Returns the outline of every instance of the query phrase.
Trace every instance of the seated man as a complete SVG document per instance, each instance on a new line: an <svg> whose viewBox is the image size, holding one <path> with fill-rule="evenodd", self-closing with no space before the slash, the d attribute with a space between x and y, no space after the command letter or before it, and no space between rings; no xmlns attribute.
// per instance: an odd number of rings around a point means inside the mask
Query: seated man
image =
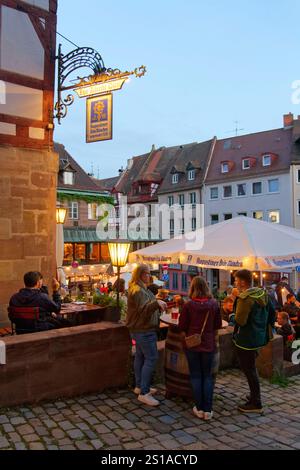
<svg viewBox="0 0 300 470"><path fill-rule="evenodd" d="M283 336L284 344L284 359L290 361L291 359L291 355L292 351L288 344L286 344L290 341L293 341L295 338L295 331L293 327L290 323L289 320L289 316L287 312L283 311L282 312L278 312L277 318L277 322L279 326L278 328L277 326L277 334Z"/></svg>
<svg viewBox="0 0 300 470"><path fill-rule="evenodd" d="M230 317L233 313L234 299L230 296L226 296L222 303L221 312L222 320L229 322L229 319Z"/></svg>
<svg viewBox="0 0 300 470"><path fill-rule="evenodd" d="M294 294L288 294L286 298L286 302L284 305L282 310L288 313L289 317L292 321L294 323L296 323L300 312L300 305L296 298Z"/></svg>
<svg viewBox="0 0 300 470"><path fill-rule="evenodd" d="M53 301L44 291L41 291L42 283L41 273L37 272L29 272L24 275L24 282L25 288L23 288L17 293L12 296L9 302L9 307L39 307L39 318L34 326L33 321L31 325L30 325L27 320L17 320L16 325L16 330L18 335L18 330L29 330L27 332L48 330L61 327L63 323L63 320L58 314L61 308L61 300L58 292L59 284L54 278L53 281Z"/></svg>

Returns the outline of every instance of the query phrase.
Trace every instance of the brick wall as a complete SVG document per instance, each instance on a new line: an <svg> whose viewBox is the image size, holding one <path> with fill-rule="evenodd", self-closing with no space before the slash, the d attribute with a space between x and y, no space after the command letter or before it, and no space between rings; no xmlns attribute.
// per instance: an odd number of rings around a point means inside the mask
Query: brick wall
<svg viewBox="0 0 300 470"><path fill-rule="evenodd" d="M16 148L7 146L0 146L0 326L7 324L7 304L11 295L23 287L23 276L25 272L32 270L38 270L42 272L48 285L55 273L56 265L55 243L56 239L56 222L55 218L56 198L56 186L58 166L58 155L51 151Z"/></svg>
<svg viewBox="0 0 300 470"><path fill-rule="evenodd" d="M107 388L125 386L128 378L128 364L130 348L130 340L128 330L125 326L104 322L25 335L2 338L6 344L7 365L0 366L0 407L5 407L54 399L61 397L70 397L88 393L99 392Z"/></svg>

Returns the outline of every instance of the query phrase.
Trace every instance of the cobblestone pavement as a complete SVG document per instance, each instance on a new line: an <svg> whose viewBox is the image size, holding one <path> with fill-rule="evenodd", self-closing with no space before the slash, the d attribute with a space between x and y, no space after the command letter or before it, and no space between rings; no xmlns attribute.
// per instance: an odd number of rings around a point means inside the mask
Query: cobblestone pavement
<svg viewBox="0 0 300 470"><path fill-rule="evenodd" d="M141 449L154 450L249 449L300 449L300 376L291 378L288 387L283 388L278 385L271 385L267 380L262 380L263 401L265 405L265 415L245 415L238 412L236 408L248 391L244 377L237 369L219 373L216 386L214 410L215 418L210 422L205 422L194 417L191 412L192 404L178 398L171 401L164 398L162 387L158 396L162 404L157 408L151 408L141 404L133 393L128 389L95 394L77 398L0 410L0 449L63 450L88 450L99 449L114 450Z"/></svg>

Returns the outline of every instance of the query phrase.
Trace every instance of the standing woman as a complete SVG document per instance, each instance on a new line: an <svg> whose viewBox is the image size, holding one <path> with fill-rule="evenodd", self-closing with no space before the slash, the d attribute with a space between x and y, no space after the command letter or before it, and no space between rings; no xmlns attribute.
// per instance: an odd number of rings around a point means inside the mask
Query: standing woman
<svg viewBox="0 0 300 470"><path fill-rule="evenodd" d="M189 336L202 333L201 344L192 348L188 349L184 340L184 347L189 366L190 374L190 378L196 405L193 409L193 413L199 418L207 420L211 419L213 415L212 407L214 382L212 373L214 357L216 350L216 342L215 338L216 330L220 329L222 325L220 310L217 301L212 298L206 281L201 277L198 276L193 279L190 287L189 296L191 300L184 304L179 321L179 328L182 332L183 339Z"/></svg>
<svg viewBox="0 0 300 470"><path fill-rule="evenodd" d="M126 324L131 334L132 339L136 340L136 351L134 363L135 380L136 386L134 391L138 396L139 401L150 406L158 406L160 402L153 398L151 392L155 393L156 389L150 389L151 380L158 357L157 344L157 332L159 328L161 310L162 311L166 310L166 303L160 300L156 299L154 295L147 287L150 281L150 271L148 265L139 265L133 272L131 280L129 284L127 310L127 315Z"/></svg>

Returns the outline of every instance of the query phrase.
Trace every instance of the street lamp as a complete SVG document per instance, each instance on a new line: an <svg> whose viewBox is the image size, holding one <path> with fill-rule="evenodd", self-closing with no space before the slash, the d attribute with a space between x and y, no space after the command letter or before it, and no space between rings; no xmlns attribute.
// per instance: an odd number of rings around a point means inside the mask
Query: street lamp
<svg viewBox="0 0 300 470"><path fill-rule="evenodd" d="M56 223L59 224L64 224L66 218L67 210L67 209L61 207L57 207L56 210Z"/></svg>
<svg viewBox="0 0 300 470"><path fill-rule="evenodd" d="M130 247L130 242L118 240L113 242L108 243L109 252L112 266L117 267L117 307L119 312L119 294L120 272L120 268L126 266Z"/></svg>

